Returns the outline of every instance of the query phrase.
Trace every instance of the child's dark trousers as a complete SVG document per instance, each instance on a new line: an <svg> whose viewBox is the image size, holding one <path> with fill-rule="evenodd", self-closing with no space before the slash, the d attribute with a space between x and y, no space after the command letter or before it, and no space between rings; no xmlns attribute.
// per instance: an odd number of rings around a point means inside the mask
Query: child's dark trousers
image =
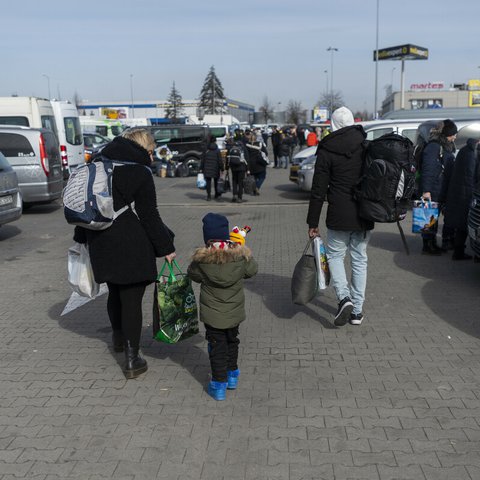
<svg viewBox="0 0 480 480"><path fill-rule="evenodd" d="M212 380L219 382L227 382L227 371L232 371L238 369L238 346L240 342L238 338L239 330L239 326L225 329L221 329L215 328L205 323L206 333L206 338L209 344L209 356L212 373Z"/></svg>

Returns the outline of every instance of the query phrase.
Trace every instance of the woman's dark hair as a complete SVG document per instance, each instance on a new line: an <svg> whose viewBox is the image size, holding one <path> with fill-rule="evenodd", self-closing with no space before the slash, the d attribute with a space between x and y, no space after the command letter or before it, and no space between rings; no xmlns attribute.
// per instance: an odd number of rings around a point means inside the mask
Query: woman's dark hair
<svg viewBox="0 0 480 480"><path fill-rule="evenodd" d="M209 143L216 143L216 137L212 135L211 135L209 139Z"/></svg>

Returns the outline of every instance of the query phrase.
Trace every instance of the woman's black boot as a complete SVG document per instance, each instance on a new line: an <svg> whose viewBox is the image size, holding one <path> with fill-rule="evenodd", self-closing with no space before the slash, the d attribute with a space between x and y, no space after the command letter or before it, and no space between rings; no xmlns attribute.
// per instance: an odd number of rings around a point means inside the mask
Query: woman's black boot
<svg viewBox="0 0 480 480"><path fill-rule="evenodd" d="M427 255L432 255L437 256L441 255L442 251L441 250L436 244L436 243L433 239L427 238L423 238L423 245L422 254Z"/></svg>
<svg viewBox="0 0 480 480"><path fill-rule="evenodd" d="M139 346L135 347L131 345L128 339L125 343L125 356L126 362L124 370L124 373L127 379L133 379L137 377L147 371L148 367L146 360L142 357L139 351Z"/></svg>
<svg viewBox="0 0 480 480"><path fill-rule="evenodd" d="M124 350L124 338L123 334L121 330L113 330L112 337L113 350L116 352L123 352Z"/></svg>

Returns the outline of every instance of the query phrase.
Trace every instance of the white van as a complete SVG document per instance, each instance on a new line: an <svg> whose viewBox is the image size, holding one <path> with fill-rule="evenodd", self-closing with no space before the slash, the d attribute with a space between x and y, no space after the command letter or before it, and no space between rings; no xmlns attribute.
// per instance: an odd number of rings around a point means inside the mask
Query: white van
<svg viewBox="0 0 480 480"><path fill-rule="evenodd" d="M423 121L420 119L416 120L401 119L403 120L377 120L365 122L360 122L364 129L367 135L366 140L373 140L388 133L395 133L410 139L414 144L418 125Z"/></svg>
<svg viewBox="0 0 480 480"><path fill-rule="evenodd" d="M51 104L53 108L56 123L58 131L58 137L62 161L62 165L71 169L76 167L84 162L84 150L83 137L77 109L75 105L68 101L51 100Z"/></svg>
<svg viewBox="0 0 480 480"><path fill-rule="evenodd" d="M52 130L58 138L58 133L52 106L49 100L35 97L0 97L0 125L10 125L23 126L37 128L44 128Z"/></svg>

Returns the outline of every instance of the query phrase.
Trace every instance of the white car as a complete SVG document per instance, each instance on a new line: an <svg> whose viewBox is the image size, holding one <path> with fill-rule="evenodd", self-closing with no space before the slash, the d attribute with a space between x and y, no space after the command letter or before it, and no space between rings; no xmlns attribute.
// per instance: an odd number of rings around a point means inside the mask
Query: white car
<svg viewBox="0 0 480 480"><path fill-rule="evenodd" d="M303 160L298 171L298 179L297 183L300 189L304 191L311 191L313 179L315 164L317 158L314 151L314 154Z"/></svg>
<svg viewBox="0 0 480 480"><path fill-rule="evenodd" d="M300 168L300 164L306 159L315 154L318 146L311 146L313 147L308 147L300 151L293 156L289 175L289 179L294 182L298 182L298 172Z"/></svg>

